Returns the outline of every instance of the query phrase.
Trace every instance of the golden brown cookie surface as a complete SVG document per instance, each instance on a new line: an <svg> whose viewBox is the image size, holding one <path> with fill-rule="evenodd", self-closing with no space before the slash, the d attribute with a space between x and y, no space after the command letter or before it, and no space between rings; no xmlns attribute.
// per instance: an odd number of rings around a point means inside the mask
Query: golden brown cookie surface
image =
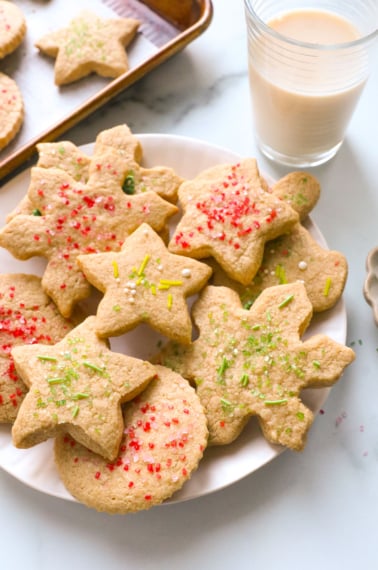
<svg viewBox="0 0 378 570"><path fill-rule="evenodd" d="M303 450L307 432L313 420L313 412L301 401L301 393L304 388L331 386L339 378L345 367L353 361L355 355L351 349L337 343L325 335L315 335L304 341L300 340L311 319L312 308L302 283L269 287L259 297L249 311L244 310L236 293L227 288L209 286L205 288L193 309L194 320L199 329L199 336L190 347L177 347L171 343L163 353L160 362L165 365L172 366L184 376L196 384L198 394L207 414L210 437L209 443L218 445L230 443L239 435L250 416L257 416L262 430L269 442L281 444L295 450Z"/></svg>
<svg viewBox="0 0 378 570"><path fill-rule="evenodd" d="M83 11L69 23L67 27L47 34L36 42L36 47L42 52L49 56L56 58L55 67L55 84L62 85L73 82L94 72L105 77L117 77L128 70L128 60L125 49L135 36L139 25L139 20L124 18L104 19L89 11Z"/></svg>
<svg viewBox="0 0 378 570"><path fill-rule="evenodd" d="M16 346L12 352L17 372L30 389L23 401L12 429L13 442L16 447L28 448L66 431L85 446L111 460L117 456L123 431L121 404L133 398L143 390L156 373L155 368L150 363L109 350L107 342L98 338L94 328L95 317L88 317L84 322L70 332L59 342L52 346L38 345Z"/></svg>
<svg viewBox="0 0 378 570"><path fill-rule="evenodd" d="M10 141L17 135L22 125L24 117L24 105L21 93L15 81L5 74L0 72L0 150L7 146Z"/></svg>
<svg viewBox="0 0 378 570"><path fill-rule="evenodd" d="M166 368L157 366L158 375L138 397L124 406L125 430L118 457L110 463L76 443L69 436L61 435L57 438L55 446L55 460L60 475L68 490L80 501L92 508L111 513L128 513L150 508L171 497L174 492L180 489L196 469L207 444L207 435L206 418L197 396L186 380Z"/></svg>
<svg viewBox="0 0 378 570"><path fill-rule="evenodd" d="M305 284L307 294L315 312L325 311L334 306L341 297L346 282L348 270L346 258L339 252L325 249L318 244L304 226L297 224L289 233L269 242L265 246L263 259L259 270L250 284L245 286L229 278L216 262L209 260L209 264L213 269L213 284L226 286L236 291L239 295L244 307L248 309L265 288L272 286L300 281Z"/></svg>
<svg viewBox="0 0 378 570"><path fill-rule="evenodd" d="M248 284L260 266L265 242L289 230L298 220L298 214L287 204L262 188L258 169L255 159L247 159L239 163L216 166L200 174L197 178L183 183L179 190L179 199L184 212L171 239L169 246L170 251L186 256L198 258L214 257L230 277L244 284Z"/></svg>
<svg viewBox="0 0 378 570"><path fill-rule="evenodd" d="M89 178L87 185L77 181L60 169L34 167L31 172L31 181L27 196L33 210L32 214L21 214L12 218L0 232L0 244L7 249L18 259L27 259L35 255L47 258L48 264L43 277L42 283L45 290L54 300L62 314L66 317L70 315L75 304L89 295L90 287L76 263L77 255L102 251L119 250L126 236L133 232L141 223L146 222L159 231L165 227L167 219L177 211L176 207L160 198L155 192L148 192L131 196L125 195L119 185L101 185Z"/></svg>
<svg viewBox="0 0 378 570"><path fill-rule="evenodd" d="M4 1L0 0L0 59L13 52L22 42L26 33L26 21L22 11L15 3L8 1Z"/></svg>
<svg viewBox="0 0 378 570"><path fill-rule="evenodd" d="M12 347L22 344L53 344L61 340L74 325L72 321L68 321L61 316L52 301L47 297L42 288L40 278L34 275L20 274L1 274L0 279L0 423L12 423L15 419L27 389L24 383L16 372L11 353Z"/></svg>
<svg viewBox="0 0 378 570"><path fill-rule="evenodd" d="M79 256L77 261L89 282L105 294L97 308L96 329L100 337L109 337L121 334L133 328L141 322L146 322L162 334L185 343L190 343L192 334L192 326L186 301L187 297L199 291L206 283L211 274L211 269L204 263L170 253L161 239L148 224L143 224L126 239L120 252L116 252Z"/></svg>

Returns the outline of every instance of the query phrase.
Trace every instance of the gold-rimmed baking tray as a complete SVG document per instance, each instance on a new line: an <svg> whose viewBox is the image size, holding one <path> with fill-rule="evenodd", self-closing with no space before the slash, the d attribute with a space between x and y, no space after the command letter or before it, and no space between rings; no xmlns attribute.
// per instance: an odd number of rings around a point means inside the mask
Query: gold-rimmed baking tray
<svg viewBox="0 0 378 570"><path fill-rule="evenodd" d="M38 143L42 141L52 141L62 136L62 134L179 51L205 31L211 22L213 9L211 0L96 0L80 1L80 9L87 8L105 17L119 16L137 18L141 23L137 37L127 50L130 64L130 70L113 80L98 77L93 75L79 82L58 88L54 83L54 60L42 56L34 46L35 41L43 34L66 25L79 12L76 0L55 0L51 2L37 2L30 0L18 0L18 4L26 18L28 29L24 42L16 51L0 61L0 71L15 79L23 95L25 107L25 120L20 132L11 143L0 152L0 180L4 179L34 155Z"/></svg>

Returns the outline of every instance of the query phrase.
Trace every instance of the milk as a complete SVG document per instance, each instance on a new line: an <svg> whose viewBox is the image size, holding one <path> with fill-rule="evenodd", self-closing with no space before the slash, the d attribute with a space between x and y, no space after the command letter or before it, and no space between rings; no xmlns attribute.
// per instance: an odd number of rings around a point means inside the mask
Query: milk
<svg viewBox="0 0 378 570"><path fill-rule="evenodd" d="M345 48L345 42L354 42L359 36L357 29L349 22L340 16L326 11L302 9L285 13L269 21L267 26L279 33L250 40L249 66L252 100L257 135L262 146L277 153L295 161L295 157L322 155L330 151L334 152L341 144L348 124L366 80L364 54L360 47L344 58L341 53ZM288 54L281 34L295 41L306 42L312 46L291 44ZM328 46L325 50L318 46ZM313 47L319 48L314 52Z"/></svg>

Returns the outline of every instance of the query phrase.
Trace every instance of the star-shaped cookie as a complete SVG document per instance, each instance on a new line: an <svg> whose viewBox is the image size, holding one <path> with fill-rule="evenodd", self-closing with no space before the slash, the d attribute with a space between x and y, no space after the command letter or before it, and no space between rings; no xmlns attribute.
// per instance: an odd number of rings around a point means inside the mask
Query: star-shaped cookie
<svg viewBox="0 0 378 570"><path fill-rule="evenodd" d="M36 344L15 347L12 352L17 372L29 388L12 429L12 436L15 447L28 448L55 436L61 432L67 432L86 447L112 461L117 456L124 429L121 404L132 399L143 390L156 374L156 368L150 363L109 350L107 342L98 338L94 329L95 317L88 317L84 322L69 333L59 342L52 346Z"/></svg>
<svg viewBox="0 0 378 570"><path fill-rule="evenodd" d="M38 40L35 45L42 52L56 59L55 64L55 84L61 85L73 82L94 72L101 76L115 78L127 71L129 67L127 55L125 49L136 35L140 22L130 18L124 18L104 19L89 11L83 11L71 21L67 27L47 34Z"/></svg>
<svg viewBox="0 0 378 570"><path fill-rule="evenodd" d="M194 320L199 329L199 336L190 347L183 347L171 342L156 361L171 367L197 385L197 392L207 414L211 444L226 444L231 442L239 435L250 416L257 416L264 435L270 442L280 444L295 450L303 449L307 432L313 420L313 413L301 400L302 389L330 386L340 377L345 367L354 360L354 352L325 335L317 334L302 342L301 337L309 324L312 314L312 308L302 283L269 287L260 296L249 311L243 309L236 293L225 287L206 286L193 309Z"/></svg>
<svg viewBox="0 0 378 570"><path fill-rule="evenodd" d="M252 159L247 159L238 163L216 166L202 173L196 178L181 185L178 196L184 212L169 243L169 250L175 253L199 259L210 256L214 257L230 277L244 284L248 284L256 273L261 263L265 242L275 238L289 230L299 219L298 214L284 201L262 188L256 161Z"/></svg>
<svg viewBox="0 0 378 570"><path fill-rule="evenodd" d="M0 230L0 245L9 250L17 259L27 259L33 256L42 256L49 259L42 282L45 291L55 302L63 316L68 317L76 303L90 294L90 287L76 263L76 257L80 254L119 250L125 238L143 222L147 222L158 231L166 226L167 219L177 211L176 207L161 198L154 192L147 192L143 194L127 195L116 182L105 186L89 179L87 184L77 182L62 170L54 168L44 169L35 166L31 172L31 181L27 196L33 208L33 213L16 215Z"/></svg>
<svg viewBox="0 0 378 570"><path fill-rule="evenodd" d="M96 330L100 337L108 337L122 334L131 329L141 322L146 322L156 330L170 338L186 343L191 342L192 326L186 301L187 297L199 291L206 283L211 274L211 270L207 265L195 260L170 253L161 239L147 224L143 224L131 235L126 239L120 252L79 256L77 260L86 277L96 288L105 293L97 308Z"/></svg>

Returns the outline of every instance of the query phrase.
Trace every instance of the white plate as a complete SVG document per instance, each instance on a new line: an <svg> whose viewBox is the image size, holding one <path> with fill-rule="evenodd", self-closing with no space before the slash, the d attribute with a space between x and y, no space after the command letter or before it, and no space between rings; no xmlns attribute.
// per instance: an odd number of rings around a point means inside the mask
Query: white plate
<svg viewBox="0 0 378 570"><path fill-rule="evenodd" d="M281 453L282 447L270 445L262 436L259 430L257 420L253 417L239 438L232 445L208 448L198 470L170 502L177 502L201 496L228 486L258 469ZM185 178L192 178L204 169L223 162L233 162L241 157L228 150L210 145L204 142L188 138L166 135L137 135L144 149L144 166L149 167L159 165L171 166L180 175ZM54 465L51 440L28 450L21 450L14 448L11 441L10 426L2 425L0 429L0 466L10 474L27 485L44 493L64 499L74 501L61 482ZM131 332L116 339L111 339L112 349L142 358L147 358L156 352L157 335L146 326L142 325ZM345 343L346 335L346 312L342 299L335 308L315 317L305 336L323 332L340 343ZM27 191L30 175L29 171L25 171L5 185L0 192L0 222L3 227L6 215L18 202ZM0 267L3 272L23 272L41 275L45 262L37 258L24 262L13 259L7 251L0 249ZM303 397L307 405L317 414L328 394L329 389L307 390ZM313 222L309 221L308 227L312 235L322 246L327 247L324 238ZM90 153L94 145L86 145L83 150Z"/></svg>

